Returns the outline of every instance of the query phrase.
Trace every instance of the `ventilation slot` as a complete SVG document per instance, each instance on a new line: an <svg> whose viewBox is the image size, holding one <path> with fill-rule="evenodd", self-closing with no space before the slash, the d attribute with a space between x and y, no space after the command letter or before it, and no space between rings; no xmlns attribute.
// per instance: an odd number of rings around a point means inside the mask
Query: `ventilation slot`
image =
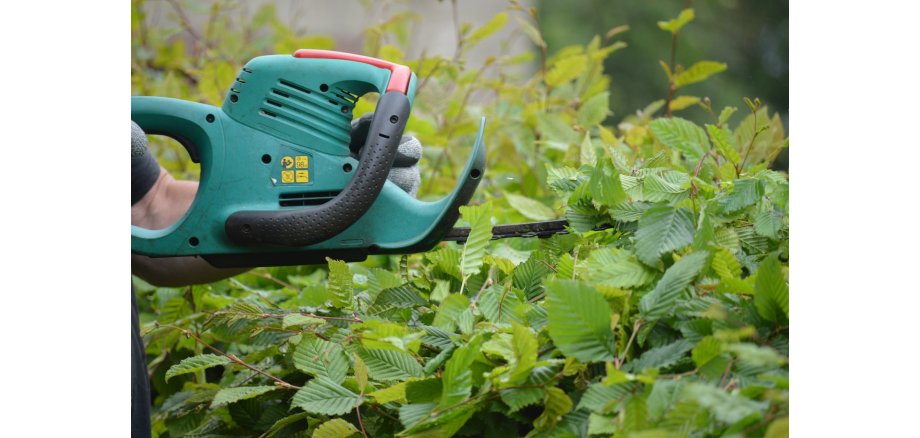
<svg viewBox="0 0 920 438"><path fill-rule="evenodd" d="M309 192L287 193L281 194L279 197L279 204L281 207L304 206L314 206L324 204L338 195L339 191L331 191L327 192Z"/></svg>

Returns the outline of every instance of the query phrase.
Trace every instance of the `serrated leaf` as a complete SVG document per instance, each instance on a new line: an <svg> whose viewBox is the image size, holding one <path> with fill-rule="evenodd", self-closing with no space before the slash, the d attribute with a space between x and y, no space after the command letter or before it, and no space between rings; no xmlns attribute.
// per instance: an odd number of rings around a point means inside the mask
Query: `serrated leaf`
<svg viewBox="0 0 920 438"><path fill-rule="evenodd" d="M655 278L656 273L640 263L634 254L627 250L611 247L594 250L588 258L587 267L588 277L593 283L607 285L620 288L631 288L644 286Z"/></svg>
<svg viewBox="0 0 920 438"><path fill-rule="evenodd" d="M547 166L547 183L552 189L558 193L566 193L574 191L584 180L584 177L577 170L570 167L560 167L558 168Z"/></svg>
<svg viewBox="0 0 920 438"><path fill-rule="evenodd" d="M715 74L725 71L728 64L710 61L701 61L694 64L689 68L676 75L674 78L675 87L679 89L687 85L703 81Z"/></svg>
<svg viewBox="0 0 920 438"><path fill-rule="evenodd" d="M757 270L756 275L754 302L758 312L763 318L774 322L783 323L789 319L789 308L788 287L777 255L773 254L764 259Z"/></svg>
<svg viewBox="0 0 920 438"><path fill-rule="evenodd" d="M347 308L351 306L352 302L353 289L352 280L353 276L347 265L344 261L336 260L326 257L329 269L328 290L332 299L333 307L340 308Z"/></svg>
<svg viewBox="0 0 920 438"><path fill-rule="evenodd" d="M549 273L549 268L545 262L540 258L536 252L531 254L527 261L519 265L512 274L513 286L523 291L529 300L535 297L543 290L542 281Z"/></svg>
<svg viewBox="0 0 920 438"><path fill-rule="evenodd" d="M678 362L688 352L693 348L694 344L686 340L679 340L663 346L650 349L642 353L640 357L627 363L627 370L634 372L640 372L650 368L660 369L661 368L666 368Z"/></svg>
<svg viewBox="0 0 920 438"><path fill-rule="evenodd" d="M560 59L553 64L551 69L546 73L545 80L546 84L551 87L555 87L575 79L584 73L588 65L588 60L587 55L575 55Z"/></svg>
<svg viewBox="0 0 920 438"><path fill-rule="evenodd" d="M508 383L515 384L525 381L536 363L537 357L538 345L536 335L528 328L519 324L515 323L512 328L512 344L513 362L511 365L510 375Z"/></svg>
<svg viewBox="0 0 920 438"><path fill-rule="evenodd" d="M407 284L401 286L385 289L378 294L374 304L376 306L386 307L409 308L427 305L427 301L423 298L415 288Z"/></svg>
<svg viewBox="0 0 920 438"><path fill-rule="evenodd" d="M491 212L491 202L476 206L462 206L459 208L462 218L470 224L470 232L461 252L460 259L460 271L465 281L471 275L478 273L482 265L485 253L485 249L492 237Z"/></svg>
<svg viewBox="0 0 920 438"><path fill-rule="evenodd" d="M354 425L340 418L334 418L323 423L314 431L313 438L346 438L358 433L360 432Z"/></svg>
<svg viewBox="0 0 920 438"><path fill-rule="evenodd" d="M167 381L173 377L179 375L201 371L214 366L230 364L231 360L228 357L211 354L202 354L184 359L180 362L170 367L165 374L165 380Z"/></svg>
<svg viewBox="0 0 920 438"><path fill-rule="evenodd" d="M212 409L221 406L243 400L253 398L278 388L275 386L255 386L253 387L242 387L224 388L218 391L215 395L210 406Z"/></svg>
<svg viewBox="0 0 920 438"><path fill-rule="evenodd" d="M368 384L369 374L369 370L362 358L356 353L353 354L354 364L354 371L355 379L357 383L359 392L363 394Z"/></svg>
<svg viewBox="0 0 920 438"><path fill-rule="evenodd" d="M701 368L714 358L718 356L722 353L722 342L711 336L706 336L696 344L692 351L691 356L698 369Z"/></svg>
<svg viewBox="0 0 920 438"><path fill-rule="evenodd" d="M456 349L451 357L446 363L442 377L442 383L443 387L442 394L439 404L442 408L446 408L469 398L472 390L472 371L470 367L478 353L480 338L476 337L473 341L463 346Z"/></svg>
<svg viewBox="0 0 920 438"><path fill-rule="evenodd" d="M666 146L677 150L687 155L691 158L698 159L710 148L709 141L705 132L702 128L687 120L676 117L662 118L654 120L649 126L656 139Z"/></svg>
<svg viewBox="0 0 920 438"><path fill-rule="evenodd" d="M600 293L582 282L571 280L554 280L546 282L546 308L548 315L548 331L555 344L564 355L574 357L583 363L613 360L614 344L614 337L611 327L611 319L609 307Z"/></svg>
<svg viewBox="0 0 920 438"><path fill-rule="evenodd" d="M719 125L726 125L726 124L733 114L737 111L737 107L729 107L724 107L720 114L718 119L719 121Z"/></svg>
<svg viewBox="0 0 920 438"><path fill-rule="evenodd" d="M645 398L640 395L634 395L627 403L625 409L623 423L623 430L630 431L640 431L645 429L648 424L648 409Z"/></svg>
<svg viewBox="0 0 920 438"><path fill-rule="evenodd" d="M500 394L502 400L510 409L510 413L515 412L527 406L536 404L542 401L545 397L544 390L540 388L516 388L512 389L502 390Z"/></svg>
<svg viewBox="0 0 920 438"><path fill-rule="evenodd" d="M409 354L392 350L376 349L359 349L358 354L366 365L369 372L369 377L378 381L402 380L414 377L420 377L423 375L421 366L414 357Z"/></svg>
<svg viewBox="0 0 920 438"><path fill-rule="evenodd" d="M292 400L292 405L311 413L325 415L343 415L349 413L359 403L359 396L351 391L325 377L318 377L311 380L296 393Z"/></svg>
<svg viewBox="0 0 920 438"><path fill-rule="evenodd" d="M282 322L282 328L286 329L291 327L307 325L320 325L326 322L322 319L313 317L305 315L298 313L292 313L284 315Z"/></svg>
<svg viewBox="0 0 920 438"><path fill-rule="evenodd" d="M763 211L759 212L754 218L754 231L759 235L773 239L777 239L779 236L779 232L783 227L783 216L780 214L772 210Z"/></svg>
<svg viewBox="0 0 920 438"><path fill-rule="evenodd" d="M461 313L469 307L469 298L461 293L449 294L441 303L434 320L432 324L436 327L446 330L453 331L453 325L458 319Z"/></svg>
<svg viewBox="0 0 920 438"><path fill-rule="evenodd" d="M504 195L510 206L527 218L538 221L542 221L554 219L556 215L554 210L542 203L527 197L508 192L505 192Z"/></svg>
<svg viewBox="0 0 920 438"><path fill-rule="evenodd" d="M597 160L594 170L589 180L589 187L591 196L594 202L609 207L614 207L620 204L628 198L621 185L620 176L608 160Z"/></svg>
<svg viewBox="0 0 920 438"><path fill-rule="evenodd" d="M674 34L678 33L683 26L692 21L695 17L694 9L688 8L681 11L677 18L666 21L660 21L657 23L659 28L670 32Z"/></svg>
<svg viewBox="0 0 920 438"><path fill-rule="evenodd" d="M592 412L599 412L604 413L621 401L641 388L640 382L625 382L609 386L599 383L594 383L589 385L579 402L578 409L585 409Z"/></svg>
<svg viewBox="0 0 920 438"><path fill-rule="evenodd" d="M513 290L496 283L482 292L479 302L479 308L483 316L492 323L500 323L521 322L519 316L515 314L515 309L525 302Z"/></svg>
<svg viewBox="0 0 920 438"><path fill-rule="evenodd" d="M669 107L672 112L682 110L697 104L702 100L698 97L694 96L677 96L670 102ZM679 77L682 75L678 75L678 79Z"/></svg>
<svg viewBox="0 0 920 438"><path fill-rule="evenodd" d="M643 296L639 304L640 312L646 320L654 320L666 316L672 311L677 300L699 273L705 264L708 256L706 251L692 253L683 257L668 269L652 291Z"/></svg>
<svg viewBox="0 0 920 438"><path fill-rule="evenodd" d="M728 250L724 248L721 248L714 252L711 265L714 272L723 280L733 278L740 278L742 270L740 265L734 255Z"/></svg>
<svg viewBox="0 0 920 438"><path fill-rule="evenodd" d="M761 415L770 403L764 402L756 402L740 395L728 393L716 387L701 383L690 383L685 388L685 393L703 407L709 410L718 420L731 424L739 421L750 415Z"/></svg>
<svg viewBox="0 0 920 438"><path fill-rule="evenodd" d="M637 222L646 211L653 206L653 204L641 202L622 202L611 208L608 211L611 217L616 220L622 222Z"/></svg>
<svg viewBox="0 0 920 438"><path fill-rule="evenodd" d="M710 124L705 125L705 126L712 142L718 152L732 164L737 164L741 162L741 158L740 154L729 141L729 134L726 128L719 128Z"/></svg>
<svg viewBox="0 0 920 438"><path fill-rule="evenodd" d="M406 400L410 403L420 403L437 402L441 397L443 390L443 386L438 376L426 379L409 381L406 385L405 392Z"/></svg>
<svg viewBox="0 0 920 438"><path fill-rule="evenodd" d="M490 36L504 27L508 20L508 14L505 12L499 12L493 16L490 20L474 31L467 39L467 43L471 46Z"/></svg>
<svg viewBox="0 0 920 438"><path fill-rule="evenodd" d="M383 404L395 401L403 403L407 403L406 396L406 388L408 381L398 383L389 387L377 390L368 394L369 396L373 397L376 402L380 404Z"/></svg>
<svg viewBox="0 0 920 438"><path fill-rule="evenodd" d="M535 430L547 430L551 428L566 414L572 410L573 404L570 397L561 389L557 387L551 387L546 389L546 396L544 402L544 411L534 422Z"/></svg>
<svg viewBox="0 0 920 438"><path fill-rule="evenodd" d="M721 211L728 213L733 213L757 203L763 195L763 187L760 180L749 178L738 179L733 182L732 191L717 198L717 203Z"/></svg>
<svg viewBox="0 0 920 438"><path fill-rule="evenodd" d="M595 148L590 136L590 133L586 133L582 142L580 146L579 152L580 154L579 159L580 163L584 166L594 166L597 162L597 156Z"/></svg>
<svg viewBox="0 0 920 438"><path fill-rule="evenodd" d="M297 346L293 355L294 364L297 369L314 376L327 378L334 383L341 383L345 378L348 368L348 360L341 345L336 343L317 338L311 338L301 341Z"/></svg>
<svg viewBox="0 0 920 438"><path fill-rule="evenodd" d="M638 228L635 235L636 247L637 254L640 260L650 266L656 266L663 253L676 250L692 243L695 229L691 212L685 208L675 208L665 205L657 205L648 209L639 220Z"/></svg>
<svg viewBox="0 0 920 438"><path fill-rule="evenodd" d="M609 106L609 92L604 92L594 95L581 105L578 111L577 119L580 125L589 128L594 126L603 122L610 113Z"/></svg>
<svg viewBox="0 0 920 438"><path fill-rule="evenodd" d="M642 187L644 199L652 202L667 201L673 204L677 203L687 197L691 186L689 175L685 173L676 171L667 171L660 174L651 173L644 178Z"/></svg>

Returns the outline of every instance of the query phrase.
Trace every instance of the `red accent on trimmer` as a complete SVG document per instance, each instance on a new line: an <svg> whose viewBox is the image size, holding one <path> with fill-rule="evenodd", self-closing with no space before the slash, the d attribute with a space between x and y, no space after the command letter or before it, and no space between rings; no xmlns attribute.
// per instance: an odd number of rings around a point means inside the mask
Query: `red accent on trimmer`
<svg viewBox="0 0 920 438"><path fill-rule="evenodd" d="M372 65L381 68L387 69L391 71L391 75L387 86L386 91L398 91L404 94L408 94L408 88L411 75L411 70L406 66L375 58L348 53L324 50L300 49L295 52L293 56L300 58L312 58L335 59L347 60L360 62Z"/></svg>

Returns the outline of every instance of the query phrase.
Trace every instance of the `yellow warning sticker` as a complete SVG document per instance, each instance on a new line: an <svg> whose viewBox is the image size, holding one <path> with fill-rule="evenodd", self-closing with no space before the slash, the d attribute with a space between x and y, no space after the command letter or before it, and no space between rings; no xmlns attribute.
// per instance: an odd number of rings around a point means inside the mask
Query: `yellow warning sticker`
<svg viewBox="0 0 920 438"><path fill-rule="evenodd" d="M294 183L295 181L295 172L290 170L288 171L282 171L281 174L281 179L282 183Z"/></svg>
<svg viewBox="0 0 920 438"><path fill-rule="evenodd" d="M281 160L281 164L284 169L291 169L294 165L294 159L290 156L284 156Z"/></svg>
<svg viewBox="0 0 920 438"><path fill-rule="evenodd" d="M307 169L309 164L309 157L307 156L296 156L296 168L301 169Z"/></svg>
<svg viewBox="0 0 920 438"><path fill-rule="evenodd" d="M308 170L297 170L296 173L296 182L299 183L308 183L309 181L309 175Z"/></svg>

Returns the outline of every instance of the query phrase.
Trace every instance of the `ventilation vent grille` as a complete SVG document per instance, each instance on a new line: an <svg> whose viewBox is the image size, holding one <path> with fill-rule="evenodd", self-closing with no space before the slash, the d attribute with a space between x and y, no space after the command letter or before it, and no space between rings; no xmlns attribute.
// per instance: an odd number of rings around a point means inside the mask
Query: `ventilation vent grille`
<svg viewBox="0 0 920 438"><path fill-rule="evenodd" d="M341 89L330 90L324 83L319 90L309 89L293 82L282 79L270 91L262 103L260 113L278 123L297 128L305 133L330 142L347 144L350 139L350 124L353 109L358 97L352 93Z"/></svg>
<svg viewBox="0 0 920 438"><path fill-rule="evenodd" d="M309 192L287 193L281 194L279 197L279 204L281 207L304 206L312 206L324 204L338 195L339 191L331 191L327 192Z"/></svg>

